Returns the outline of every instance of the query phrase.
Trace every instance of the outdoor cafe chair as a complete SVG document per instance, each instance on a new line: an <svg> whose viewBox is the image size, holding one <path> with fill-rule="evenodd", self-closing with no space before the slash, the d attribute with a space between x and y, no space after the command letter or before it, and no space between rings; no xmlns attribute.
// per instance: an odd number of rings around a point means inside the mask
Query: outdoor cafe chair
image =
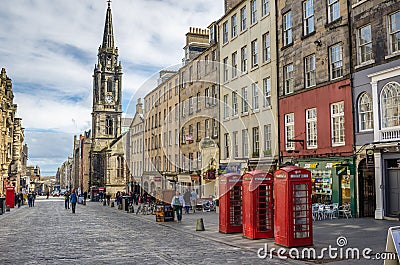
<svg viewBox="0 0 400 265"><path fill-rule="evenodd" d="M350 204L345 204L341 206L339 206L339 211L338 209L339 214L339 218L341 215L342 217L346 217L348 219L349 217L352 218L352 216Z"/></svg>

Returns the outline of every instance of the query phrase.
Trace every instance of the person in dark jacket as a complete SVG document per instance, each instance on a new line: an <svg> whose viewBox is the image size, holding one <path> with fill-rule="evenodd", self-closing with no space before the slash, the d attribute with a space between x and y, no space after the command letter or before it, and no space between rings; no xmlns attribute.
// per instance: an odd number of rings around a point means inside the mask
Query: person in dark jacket
<svg viewBox="0 0 400 265"><path fill-rule="evenodd" d="M70 199L72 211L72 213L75 213L76 206L77 200L77 196L75 190L76 189L73 189L71 195L70 194Z"/></svg>

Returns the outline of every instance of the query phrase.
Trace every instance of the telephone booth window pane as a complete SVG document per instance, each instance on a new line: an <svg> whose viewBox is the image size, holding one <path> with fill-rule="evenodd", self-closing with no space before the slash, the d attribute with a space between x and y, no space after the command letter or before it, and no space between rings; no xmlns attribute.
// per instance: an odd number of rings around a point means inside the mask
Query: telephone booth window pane
<svg viewBox="0 0 400 265"><path fill-rule="evenodd" d="M272 229L272 211L273 211L270 199L270 195L272 191L270 185L261 185L258 187L258 191L257 210L258 208L257 217L258 231L262 232L263 231L267 231Z"/></svg>
<svg viewBox="0 0 400 265"><path fill-rule="evenodd" d="M230 192L230 220L229 220L231 225L241 225L242 223L242 187L240 186L233 186Z"/></svg>
<svg viewBox="0 0 400 265"><path fill-rule="evenodd" d="M310 208L308 192L308 184L293 184L293 217L294 221L293 224L293 228L294 238L306 238L310 236L310 220L309 216Z"/></svg>

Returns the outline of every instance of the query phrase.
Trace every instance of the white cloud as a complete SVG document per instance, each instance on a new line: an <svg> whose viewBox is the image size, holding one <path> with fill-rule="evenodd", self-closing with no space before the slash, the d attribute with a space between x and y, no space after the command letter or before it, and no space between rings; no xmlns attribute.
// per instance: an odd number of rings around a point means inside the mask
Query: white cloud
<svg viewBox="0 0 400 265"><path fill-rule="evenodd" d="M70 134L79 134L90 127L92 98L92 77L94 65L97 61L97 50L102 41L107 1L79 0L43 0L37 1L19 0L17 1L3 1L0 11L0 49L1 67L6 68L7 74L13 81L13 87L19 115L26 130L26 141L30 149L30 154L37 165L53 166L53 175L58 166L52 157L68 157L67 149L72 147L72 139ZM160 69L180 63L182 58L186 32L192 27L206 28L209 24L222 16L223 0L120 0L112 2L112 10L115 40L123 67L123 94L125 102L143 95L146 91L138 91L148 79ZM66 136L71 139L58 142L59 148L51 148L41 155L45 145L42 138L31 135L30 130L54 131L52 139L56 142L56 138Z"/></svg>

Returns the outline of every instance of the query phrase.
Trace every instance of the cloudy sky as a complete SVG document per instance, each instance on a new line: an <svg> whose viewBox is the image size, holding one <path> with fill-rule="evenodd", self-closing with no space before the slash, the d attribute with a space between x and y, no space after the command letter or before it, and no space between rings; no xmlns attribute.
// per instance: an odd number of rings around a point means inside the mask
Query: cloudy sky
<svg viewBox="0 0 400 265"><path fill-rule="evenodd" d="M78 135L91 128L92 78L94 65L97 61L97 50L102 41L107 4L105 0L19 0L11 1L1 0L0 17L0 67L6 69L8 76L13 80L14 103L18 104L17 116L22 118L22 122L25 129L25 140L29 148L28 165L39 165L43 175L55 175L57 169L72 153L73 136ZM119 48L119 58L122 62L123 70L123 107L126 112L130 101L143 96L150 88L148 80L155 76L160 70L180 63L184 54L182 50L189 27L198 27L205 28L214 21L219 19L223 13L223 0L115 0L111 3L116 46Z"/></svg>

